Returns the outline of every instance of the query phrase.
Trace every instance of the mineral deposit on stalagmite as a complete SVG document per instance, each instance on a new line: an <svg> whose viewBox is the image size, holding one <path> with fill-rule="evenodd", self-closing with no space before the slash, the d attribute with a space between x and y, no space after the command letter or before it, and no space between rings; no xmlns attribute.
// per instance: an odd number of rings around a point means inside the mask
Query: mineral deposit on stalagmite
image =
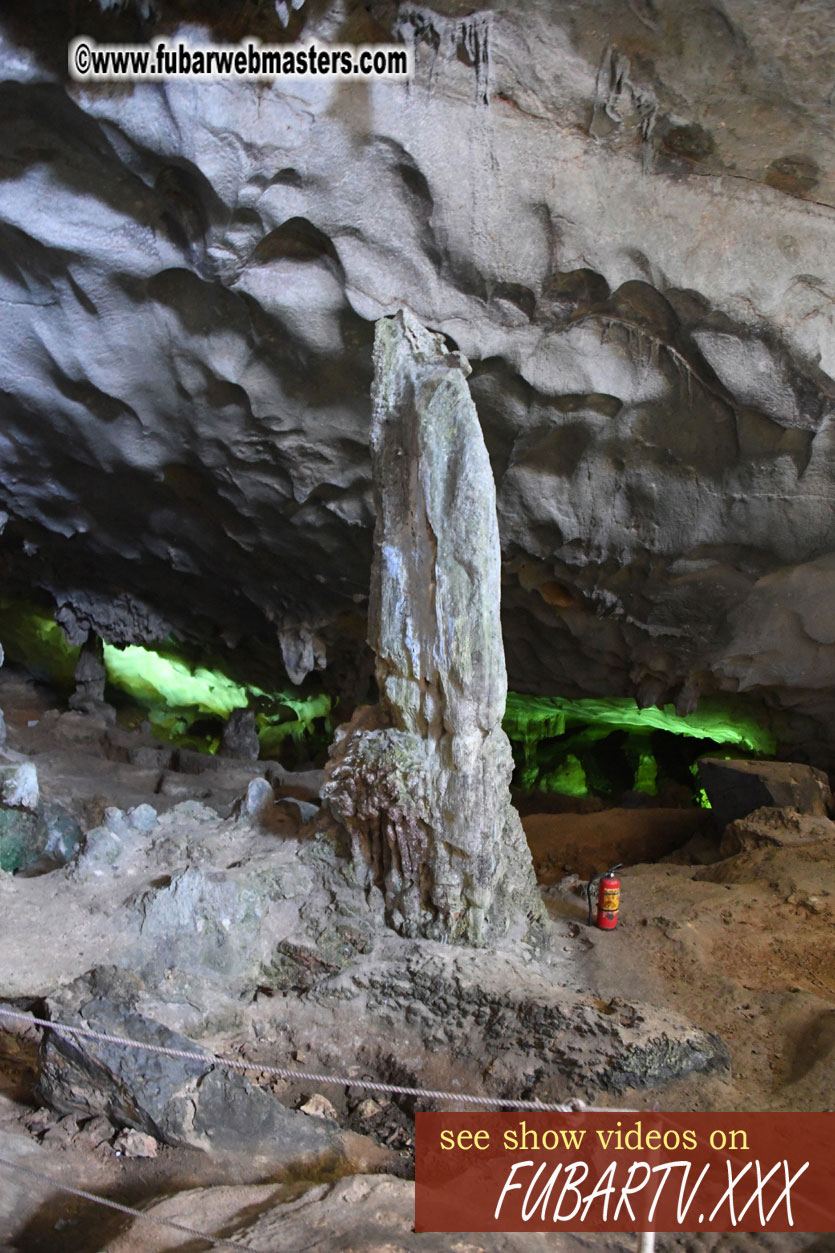
<svg viewBox="0 0 835 1253"><path fill-rule="evenodd" d="M377 656L378 706L359 711L333 752L323 793L333 814L350 832L354 867L366 889L382 892L390 924L409 935L482 941L490 931L504 932L513 921L539 912L530 857L508 789L513 767L509 743L500 723L506 700L506 674L499 617L500 553L494 482L476 411L467 386L468 362L404 311L378 322L374 352L375 382L371 439L377 512L371 592L369 640Z"/></svg>

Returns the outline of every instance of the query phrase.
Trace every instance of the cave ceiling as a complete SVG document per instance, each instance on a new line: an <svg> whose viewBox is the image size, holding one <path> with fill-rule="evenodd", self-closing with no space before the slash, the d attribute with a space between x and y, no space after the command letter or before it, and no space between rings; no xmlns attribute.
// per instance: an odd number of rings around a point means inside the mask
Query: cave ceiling
<svg viewBox="0 0 835 1253"><path fill-rule="evenodd" d="M272 5L148 4L79 3L35 5L0 17L0 499L7 520L0 547L4 584L45 598L73 639L94 628L115 644L177 638L250 657L298 680L313 669L352 670L362 649L374 520L368 445L373 321L404 306L464 352L496 479L503 558L503 620L510 686L525 692L635 695L641 704L673 700L684 713L710 692L748 692L829 725L835 688L835 550L833 416L835 393L835 41L828 4L646 0L427 6L307 0L282 24ZM322 82L78 85L66 79L66 39L82 31L103 39L170 37L407 41L416 51L411 84Z"/></svg>

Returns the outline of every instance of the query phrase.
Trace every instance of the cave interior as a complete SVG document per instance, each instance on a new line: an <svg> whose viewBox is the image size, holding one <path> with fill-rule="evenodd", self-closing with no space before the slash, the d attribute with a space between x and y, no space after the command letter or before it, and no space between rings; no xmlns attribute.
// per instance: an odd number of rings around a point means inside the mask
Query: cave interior
<svg viewBox="0 0 835 1253"><path fill-rule="evenodd" d="M441 1236L413 1232L416 1112L448 1107L440 1099L364 1089L360 1080L514 1101L579 1102L601 1110L830 1111L835 1073L835 628L835 134L832 116L831 13L813 0L585 1L581 4L379 0L75 0L34 0L0 13L0 1247L87 1253L161 1249L141 1223L61 1192L65 1182L256 1248L340 1248L448 1249ZM68 74L68 46L80 36L101 44L389 45L410 50L412 77L91 81ZM26 1017L246 1060L251 1074L126 1053L25 1022ZM622 882L617 926L589 926L588 882L617 864ZM733 1250L825 1250L817 1236L736 1234ZM259 1063L355 1078L357 1086L259 1073ZM480 1236L480 1249L532 1250L534 1235ZM53 1186L4 1178L3 1163L53 1171ZM692 1247L658 1235L658 1250L732 1248L708 1232ZM298 1211L304 1200L324 1234L311 1246ZM595 1237L606 1253L634 1247L622 1233Z"/></svg>

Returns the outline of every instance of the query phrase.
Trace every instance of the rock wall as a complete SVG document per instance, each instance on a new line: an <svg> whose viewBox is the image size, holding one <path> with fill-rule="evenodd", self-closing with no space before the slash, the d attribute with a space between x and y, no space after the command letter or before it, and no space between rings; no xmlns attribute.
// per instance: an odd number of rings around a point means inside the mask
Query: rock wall
<svg viewBox="0 0 835 1253"><path fill-rule="evenodd" d="M382 894L387 922L408 936L479 943L542 915L532 864L519 817L510 802L511 749L501 725L507 691L500 618L500 549L492 472L466 379L470 365L404 311L377 324L371 441L377 514L371 584L369 642L375 653L379 705L360 710L334 747L321 794L350 837L355 875L366 892Z"/></svg>
<svg viewBox="0 0 835 1253"><path fill-rule="evenodd" d="M159 0L154 6L77 4L0 17L0 257L0 508L9 515L0 553L5 583L40 587L75 633L94 627L110 640L163 638L170 630L282 666L297 680L316 667L352 675L363 636L373 520L369 448L372 321L404 305L466 354L496 478L504 576L504 633L511 686L524 690L620 694L692 708L706 691L746 691L791 710L797 738L831 737L835 671L832 478L835 273L829 12L820 4L672 2L593 0L581 6L487 3L475 14L455 0L425 6L340 0L240 15ZM415 81L76 85L66 83L65 39L82 31L104 40L179 32L196 37L408 42L416 52Z"/></svg>

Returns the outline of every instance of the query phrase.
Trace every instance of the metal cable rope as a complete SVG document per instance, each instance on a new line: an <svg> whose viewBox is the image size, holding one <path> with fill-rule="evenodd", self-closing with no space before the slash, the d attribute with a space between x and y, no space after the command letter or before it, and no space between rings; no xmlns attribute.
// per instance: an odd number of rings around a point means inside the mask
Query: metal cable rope
<svg viewBox="0 0 835 1253"><path fill-rule="evenodd" d="M75 1027L0 1008L0 1016L49 1029L63 1035L77 1035L121 1046L142 1049L155 1053L187 1060L219 1064L242 1071L253 1071L286 1079L296 1079L345 1087L353 1087L382 1093L420 1097L517 1110L560 1113L581 1112L586 1109L585 1103L577 1099L564 1104L550 1104L537 1101L515 1100L419 1088L297 1070L224 1057L211 1053L180 1050L96 1031L89 1028Z"/></svg>
<svg viewBox="0 0 835 1253"><path fill-rule="evenodd" d="M263 1065L227 1058L208 1052L201 1053L179 1050L96 1031L89 1028L72 1027L0 1007L0 1016L55 1031L60 1034L75 1035L182 1059L216 1063L241 1071L249 1070L284 1078L297 1079L387 1093L458 1101L466 1103L534 1111L567 1113L584 1111L588 1108L582 1100L575 1099L565 1104L551 1104L533 1101L517 1101L402 1086L294 1070L289 1068ZM217 1247L241 1250L249 1247L239 1243L221 1239L172 1221L165 1220L85 1191L58 1182L50 1176L0 1157L0 1165L39 1180L67 1193L120 1212L204 1240ZM638 1253L653 1253L655 1242L654 1233L639 1233ZM612 1113L634 1112L628 1110L610 1109Z"/></svg>
<svg viewBox="0 0 835 1253"><path fill-rule="evenodd" d="M171 1220L162 1219L156 1216L110 1200L84 1190L60 1183L51 1176L10 1161L0 1156L0 1165L49 1185L61 1191L111 1209L132 1217L141 1219L161 1227L171 1229L205 1241L216 1247L242 1251L251 1250L251 1246L217 1237ZM638 1233L637 1253L655 1253L655 1233Z"/></svg>
<svg viewBox="0 0 835 1253"><path fill-rule="evenodd" d="M215 1237L172 1220L163 1219L81 1189L61 1183L51 1176L0 1156L0 1165L44 1183L58 1190L119 1212L132 1217L139 1218L165 1228L170 1228L184 1234L204 1240L218 1247L245 1251L249 1246Z"/></svg>

